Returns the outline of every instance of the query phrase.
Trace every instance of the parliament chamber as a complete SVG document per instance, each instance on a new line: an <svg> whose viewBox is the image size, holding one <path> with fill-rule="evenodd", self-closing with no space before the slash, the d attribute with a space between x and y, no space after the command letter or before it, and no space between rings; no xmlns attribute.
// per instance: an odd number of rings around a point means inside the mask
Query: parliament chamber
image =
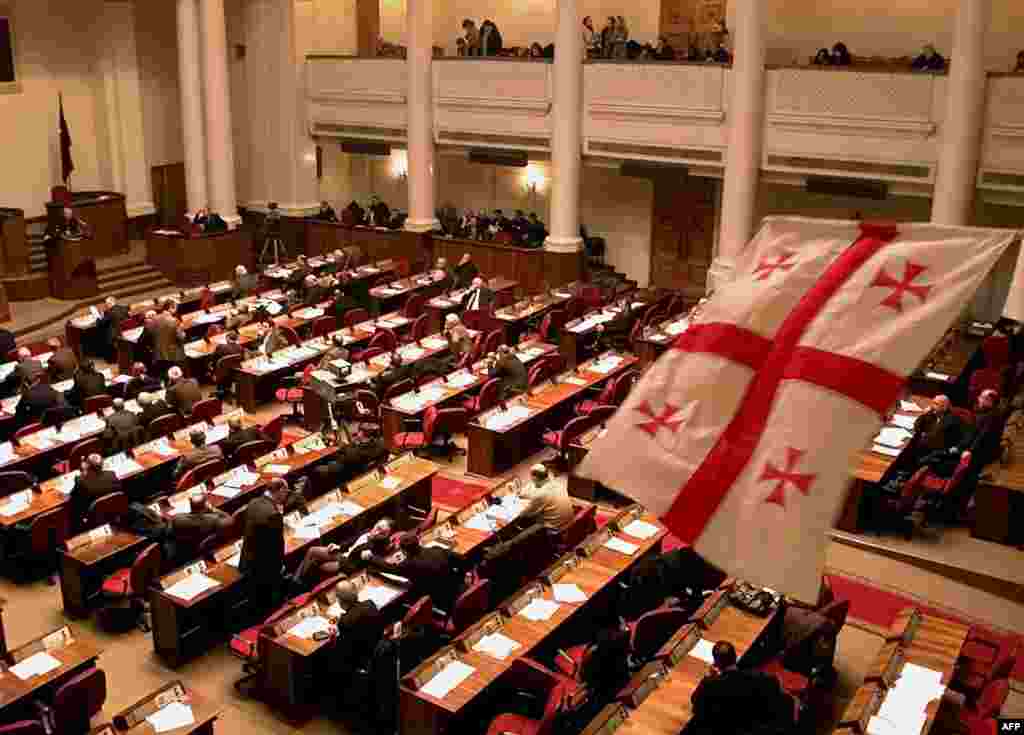
<svg viewBox="0 0 1024 735"><path fill-rule="evenodd" d="M755 0L643 0L631 7L565 0L529 5L307 0L47 0L45 14L24 0L0 6L15 82L0 81L0 105L11 105L12 163L0 181L0 734L43 735L366 733L457 735L993 735L1024 719L1024 263L1024 61L1009 73L1024 19L1011 0L960 0L865 8L845 0L770 4ZM814 585L765 584L758 565L715 563L741 551L765 557L807 547L810 509L776 538L749 538L751 506L697 492L736 469L721 457L754 441L728 418L763 411L760 430L785 439L786 459L752 471L781 513L814 501L821 485L792 437L809 430L844 481L817 558L800 559L792 574ZM835 261L844 265L871 241L933 240L937 257L961 248L942 272L922 251L882 267L867 285L877 310L814 321L816 266L833 255L827 235L787 236L763 251L764 233L820 229L857 238ZM905 366L889 323L946 298L958 308L919 317L929 346ZM813 381L829 394L782 424L786 386L769 402L757 395L764 381ZM871 434L849 454L834 451L860 423L825 406L838 393L875 410ZM824 347L770 326L789 310L808 319ZM971 238L1006 241L986 265ZM687 442L722 464L690 466ZM856 329L870 346L865 357L843 346ZM787 340L800 341L794 365L778 366ZM863 308L868 296L845 297L844 307ZM737 406L729 392L750 377ZM679 497L653 498L662 483ZM698 371L693 353L716 365Z"/></svg>

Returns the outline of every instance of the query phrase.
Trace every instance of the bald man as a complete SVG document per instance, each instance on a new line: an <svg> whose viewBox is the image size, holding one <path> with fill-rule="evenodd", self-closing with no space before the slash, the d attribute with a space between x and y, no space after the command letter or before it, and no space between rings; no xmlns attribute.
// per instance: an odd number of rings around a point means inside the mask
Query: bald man
<svg viewBox="0 0 1024 735"><path fill-rule="evenodd" d="M347 580L342 580L335 585L334 592L337 604L342 612L333 622L338 633L338 638L331 656L331 670L339 682L345 682L353 670L366 662L372 655L382 636L384 621L375 604L370 600L359 602L358 592L354 584Z"/></svg>
<svg viewBox="0 0 1024 735"><path fill-rule="evenodd" d="M964 422L951 410L951 401L946 395L939 395L932 399L931 406L915 421L913 446L915 463L919 466L927 465L940 477L950 477L960 459L960 444L966 438Z"/></svg>
<svg viewBox="0 0 1024 735"><path fill-rule="evenodd" d="M70 495L70 499L73 533L85 526L85 517L91 504L97 499L107 494L121 491L121 485L115 473L111 471L104 470L102 466L102 457L98 454L90 454L82 462L79 475Z"/></svg>
<svg viewBox="0 0 1024 735"><path fill-rule="evenodd" d="M165 399L170 406L184 416L191 415L193 405L203 398L198 382L194 379L186 379L181 368L174 366L168 372L168 386L165 392Z"/></svg>

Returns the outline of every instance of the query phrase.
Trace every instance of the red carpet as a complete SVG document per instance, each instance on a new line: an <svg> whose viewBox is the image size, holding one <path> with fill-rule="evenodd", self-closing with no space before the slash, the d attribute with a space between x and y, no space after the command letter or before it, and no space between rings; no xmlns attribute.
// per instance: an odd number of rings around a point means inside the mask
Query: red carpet
<svg viewBox="0 0 1024 735"><path fill-rule="evenodd" d="M917 607L928 614L971 625L971 621L956 613L910 597L902 596L890 591L870 585L865 581L833 573L826 573L826 577L837 599L851 601L850 617L874 626L885 628L889 627L901 609L908 607ZM985 630L994 638L1004 639L1011 636L1020 640L1021 636L1017 634L982 625ZM1017 665L1012 675L1014 679L1024 680L1024 660L1018 659Z"/></svg>
<svg viewBox="0 0 1024 735"><path fill-rule="evenodd" d="M479 484L456 479L438 474L433 477L432 490L432 503L449 512L455 511L468 505L484 495L490 488L490 484Z"/></svg>

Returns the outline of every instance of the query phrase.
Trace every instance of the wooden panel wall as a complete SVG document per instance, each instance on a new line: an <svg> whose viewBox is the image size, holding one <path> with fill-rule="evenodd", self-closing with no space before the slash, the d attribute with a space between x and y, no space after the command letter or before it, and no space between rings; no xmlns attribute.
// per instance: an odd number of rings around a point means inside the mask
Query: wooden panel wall
<svg viewBox="0 0 1024 735"><path fill-rule="evenodd" d="M661 0L661 9L659 23L659 34L665 36L678 53L687 49L691 32L698 34L702 44L709 44L717 38L713 36L717 23L726 18L728 0Z"/></svg>
<svg viewBox="0 0 1024 735"><path fill-rule="evenodd" d="M0 274L9 275L22 275L28 272L29 266L29 252L26 234L26 224L23 210L0 208Z"/></svg>
<svg viewBox="0 0 1024 735"><path fill-rule="evenodd" d="M371 56L376 56L378 39L380 35L380 0L357 0L357 54L362 57Z"/></svg>
<svg viewBox="0 0 1024 735"><path fill-rule="evenodd" d="M717 180L685 176L681 179L655 179L654 213L652 217L651 286L681 290L691 297L701 297L705 291L708 270L713 260Z"/></svg>

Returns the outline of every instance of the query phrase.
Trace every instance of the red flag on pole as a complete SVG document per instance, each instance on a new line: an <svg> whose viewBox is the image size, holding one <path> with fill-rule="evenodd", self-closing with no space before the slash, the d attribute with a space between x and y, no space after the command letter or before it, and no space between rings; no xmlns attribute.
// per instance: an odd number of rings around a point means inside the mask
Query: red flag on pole
<svg viewBox="0 0 1024 735"><path fill-rule="evenodd" d="M63 107L62 95L59 95L59 137L61 161L61 173L64 184L67 185L69 178L74 169L74 165L71 153L72 142Z"/></svg>

